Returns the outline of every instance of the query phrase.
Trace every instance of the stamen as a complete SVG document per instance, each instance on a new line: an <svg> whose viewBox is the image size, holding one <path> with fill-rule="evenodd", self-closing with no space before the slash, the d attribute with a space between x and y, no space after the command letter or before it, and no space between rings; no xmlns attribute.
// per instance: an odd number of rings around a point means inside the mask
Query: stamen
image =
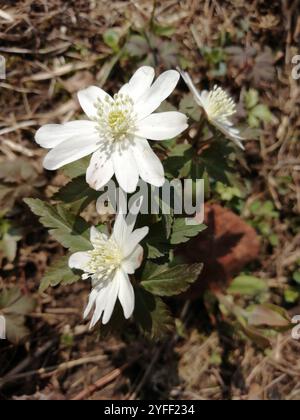
<svg viewBox="0 0 300 420"><path fill-rule="evenodd" d="M116 269L120 267L123 257L120 249L116 242L111 238L108 240L102 240L97 242L95 248L91 251L89 251L90 260L86 268L86 273L89 273L88 276L92 276L94 280L97 279L103 281L107 280L112 274Z"/></svg>
<svg viewBox="0 0 300 420"><path fill-rule="evenodd" d="M106 97L104 101L98 101L95 105L97 109L97 114L96 121L98 124L98 131L102 139L110 144L124 141L135 132L137 116L134 109L134 102L128 95L120 94L116 94L113 99Z"/></svg>
<svg viewBox="0 0 300 420"><path fill-rule="evenodd" d="M214 86L214 89L208 94L206 111L209 118L213 120L214 119L221 121L228 124L228 117L230 117L236 113L236 106L232 98L220 87Z"/></svg>

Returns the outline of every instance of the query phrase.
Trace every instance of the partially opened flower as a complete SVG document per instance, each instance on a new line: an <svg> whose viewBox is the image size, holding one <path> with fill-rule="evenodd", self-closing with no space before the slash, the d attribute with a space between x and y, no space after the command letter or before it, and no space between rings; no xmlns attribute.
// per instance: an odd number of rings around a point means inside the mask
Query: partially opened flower
<svg viewBox="0 0 300 420"><path fill-rule="evenodd" d="M143 257L143 249L140 243L148 233L149 228L145 227L134 230L136 216L140 209L141 203L140 199L140 203L136 202L132 207L129 214L126 219L122 213L117 216L111 236L101 233L94 227L91 228L90 235L90 239L93 249L85 252L78 252L72 255L69 260L69 267L84 271L83 279L91 278L93 288L89 298L89 302L84 314L85 319L95 305L95 308L90 327L92 328L102 317L102 323L105 324L109 322L115 305L118 298L122 306L125 318L128 319L133 313L135 301L134 290L130 280L129 275L134 273L136 269L140 267Z"/></svg>
<svg viewBox="0 0 300 420"><path fill-rule="evenodd" d="M244 150L242 142L244 138L240 136L240 131L233 127L233 123L230 119L236 112L236 105L232 98L221 88L217 86L214 86L213 90L199 92L196 88L188 73L184 72L181 72L183 78L193 95L197 103L203 108L210 123L220 130L224 135L230 139L239 147Z"/></svg>
<svg viewBox="0 0 300 420"><path fill-rule="evenodd" d="M158 187L162 186L164 182L164 170L162 164L149 145L148 140L164 140L174 138L187 128L187 117L183 114L175 111L158 113L153 113L175 88L181 75L176 71L170 70L160 75L152 85L155 76L154 69L150 67L144 66L137 70L129 82L122 87L118 94L112 97L98 87L93 86L78 93L78 98L81 106L89 120L72 121L61 125L46 125L39 129L36 135L36 142L44 148L53 149L45 156L44 167L49 170L54 170L89 155L93 153L87 173L87 181L91 187L97 190L101 189L115 174L121 188L130 194L135 191L140 177L146 182Z"/></svg>

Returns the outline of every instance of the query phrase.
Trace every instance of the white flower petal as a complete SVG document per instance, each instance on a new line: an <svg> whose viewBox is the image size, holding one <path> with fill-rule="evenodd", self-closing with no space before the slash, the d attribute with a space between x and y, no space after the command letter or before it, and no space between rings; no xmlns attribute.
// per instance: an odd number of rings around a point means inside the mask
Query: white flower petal
<svg viewBox="0 0 300 420"><path fill-rule="evenodd" d="M83 318L86 319L90 313L98 295L98 290L96 289L92 289L92 290L89 297L89 301L87 306L84 312Z"/></svg>
<svg viewBox="0 0 300 420"><path fill-rule="evenodd" d="M102 320L102 322L104 325L108 323L110 319L113 312L118 295L120 286L119 279L115 276L110 287L110 289L106 296L106 303ZM117 272L119 271L118 269Z"/></svg>
<svg viewBox="0 0 300 420"><path fill-rule="evenodd" d="M93 316L90 325L90 329L92 329L100 319L102 315L102 314L105 309L107 301L107 297L113 284L112 280L104 286L99 290L97 291L97 295L95 301L95 308Z"/></svg>
<svg viewBox="0 0 300 420"><path fill-rule="evenodd" d="M133 152L140 176L144 181L148 183L157 187L161 187L165 183L164 170L163 166L159 158L154 153L146 139L136 138L134 144L132 147Z"/></svg>
<svg viewBox="0 0 300 420"><path fill-rule="evenodd" d="M204 99L202 96L203 92L201 93L198 91L193 82L191 78L187 72L185 72L181 71L180 73L191 92L193 94L196 101L201 107L204 107L204 103L203 99Z"/></svg>
<svg viewBox="0 0 300 420"><path fill-rule="evenodd" d="M172 93L176 86L179 80L180 76L178 72L174 70L169 70L160 75L154 83L139 99L136 104L136 111L138 115L139 121L149 115L158 108L163 101Z"/></svg>
<svg viewBox="0 0 300 420"><path fill-rule="evenodd" d="M119 151L119 150L115 151L112 157L114 170L117 180L121 188L127 193L132 193L136 191L137 185L139 180L139 176L137 168L137 164L135 160L134 156L130 147L124 149Z"/></svg>
<svg viewBox="0 0 300 420"><path fill-rule="evenodd" d="M113 231L113 236L121 248L125 242L126 243L128 237L132 232L139 212L143 201L143 197L139 197L132 205L126 218L124 214L119 213L116 218Z"/></svg>
<svg viewBox="0 0 300 420"><path fill-rule="evenodd" d="M177 136L181 133L188 128L187 119L186 115L179 112L167 112L152 114L147 117L138 123L137 131L134 133L138 136L152 140L162 140L171 139Z"/></svg>
<svg viewBox="0 0 300 420"><path fill-rule="evenodd" d="M86 176L86 180L90 187L96 190L99 190L105 186L113 176L114 172L113 164L111 159L107 157L107 155L100 150L97 150L93 155L91 159L90 164L87 170Z"/></svg>
<svg viewBox="0 0 300 420"><path fill-rule="evenodd" d="M155 72L153 68L148 66L143 66L136 71L128 83L124 85L121 89L119 93L127 94L135 101L137 101L150 87L153 81L155 76Z"/></svg>
<svg viewBox="0 0 300 420"><path fill-rule="evenodd" d="M134 310L135 303L135 299L134 290L128 275L120 270L119 270L116 275L119 282L119 292L118 296L123 309L124 315L126 319L130 318Z"/></svg>
<svg viewBox="0 0 300 420"><path fill-rule="evenodd" d="M46 125L42 127L37 131L35 136L35 140L40 146L45 148L50 149L55 147L66 140L70 138L80 134L83 136L91 134L96 131L96 125L94 122L90 121L76 120L78 121L73 121L62 124L52 124Z"/></svg>
<svg viewBox="0 0 300 420"><path fill-rule="evenodd" d="M126 273L130 274L134 274L135 271L141 266L143 259L144 251L142 247L143 246L138 245L134 250L122 263L122 268Z"/></svg>
<svg viewBox="0 0 300 420"><path fill-rule="evenodd" d="M70 268L78 269L84 271L85 271L86 268L90 260L90 256L89 256L88 252L79 252L72 254L69 259L69 263L68 263Z"/></svg>
<svg viewBox="0 0 300 420"><path fill-rule="evenodd" d="M82 158L96 151L98 147L99 138L97 133L93 133L83 136L79 134L61 143L49 152L46 156L43 164L45 169L51 170L55 170L69 163L73 162Z"/></svg>
<svg viewBox="0 0 300 420"><path fill-rule="evenodd" d="M225 126L215 121L211 122L227 137L234 142L237 146L243 150L245 150L245 148L241 141L245 139L239 135L239 130L231 128L232 127Z"/></svg>
<svg viewBox="0 0 300 420"><path fill-rule="evenodd" d="M114 239L121 248L126 240L128 227L126 223L125 215L121 213L119 213L116 218L113 230L113 234L112 235Z"/></svg>
<svg viewBox="0 0 300 420"><path fill-rule="evenodd" d="M99 242L107 241L108 240L108 236L105 234L101 232L99 232L97 228L93 226L92 226L90 230L90 241L94 248L99 244Z"/></svg>
<svg viewBox="0 0 300 420"><path fill-rule="evenodd" d="M97 109L96 105L98 100L104 101L106 97L110 96L104 91L98 87L94 86L90 86L90 87L84 90L79 91L78 94L78 99L81 106L86 115L91 119L95 118L97 115Z"/></svg>
<svg viewBox="0 0 300 420"><path fill-rule="evenodd" d="M149 231L149 227L144 227L135 230L127 237L126 241L127 242L123 244L123 249L122 249L125 260L129 255L133 254L132 253L141 241L148 235Z"/></svg>

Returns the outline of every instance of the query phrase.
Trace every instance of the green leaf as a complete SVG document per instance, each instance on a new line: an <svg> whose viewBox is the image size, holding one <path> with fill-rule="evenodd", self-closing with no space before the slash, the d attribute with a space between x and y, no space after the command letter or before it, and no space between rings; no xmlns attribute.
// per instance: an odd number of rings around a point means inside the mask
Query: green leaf
<svg viewBox="0 0 300 420"><path fill-rule="evenodd" d="M259 100L259 95L258 91L254 89L250 89L245 95L245 103L246 107L248 110L253 108L258 104Z"/></svg>
<svg viewBox="0 0 300 420"><path fill-rule="evenodd" d="M158 36L161 36L170 37L176 32L176 28L172 26L164 26L154 23L153 22L152 28L153 32Z"/></svg>
<svg viewBox="0 0 300 420"><path fill-rule="evenodd" d="M251 112L251 115L266 123L272 122L273 118L273 115L267 106L262 104L258 104Z"/></svg>
<svg viewBox="0 0 300 420"><path fill-rule="evenodd" d="M284 309L272 304L266 304L262 305L256 305L251 311L248 316L248 321L250 326L259 327L284 328L290 328L291 324L290 318L288 314Z"/></svg>
<svg viewBox="0 0 300 420"><path fill-rule="evenodd" d="M95 200L99 197L99 192L96 191L90 188L86 181L85 176L83 177L78 177L73 179L67 184L60 189L53 197L54 200L64 201L62 202L66 203L72 203L79 200L84 200L86 205Z"/></svg>
<svg viewBox="0 0 300 420"><path fill-rule="evenodd" d="M210 177L211 178L216 181L219 181L226 185L230 185L228 174L232 172L231 164L229 157L233 150L230 143L222 141L216 139L210 146L210 147L203 151L199 158L199 176L205 172L207 172Z"/></svg>
<svg viewBox="0 0 300 420"><path fill-rule="evenodd" d="M149 50L149 46L147 41L144 36L136 35L132 35L127 43L125 47L125 49L128 54L133 57L141 58L148 54Z"/></svg>
<svg viewBox="0 0 300 420"><path fill-rule="evenodd" d="M148 261L145 267L142 277L141 285L148 291L157 296L172 296L177 295L187 290L191 284L197 280L203 268L203 264L198 264L200 263L190 265L186 264L183 264L172 267L165 265L157 265Z"/></svg>
<svg viewBox="0 0 300 420"><path fill-rule="evenodd" d="M134 318L143 332L149 335L153 338L159 338L163 336L173 330L175 326L174 321L172 317L166 304L158 297L153 295L139 286L135 286L135 300L136 298L134 313Z"/></svg>
<svg viewBox="0 0 300 420"><path fill-rule="evenodd" d="M184 95L180 102L179 108L180 112L181 112L185 114L193 120L199 122L201 117L202 112L200 107L196 102L193 95L190 93Z"/></svg>
<svg viewBox="0 0 300 420"><path fill-rule="evenodd" d="M89 225L84 219L77 215L76 216L65 209L62 205L52 206L38 199L24 199L25 202L30 208L34 214L40 217L40 221L45 227L50 229L49 232L53 237L65 247L71 250L71 252L84 251L91 249L91 244L89 240Z"/></svg>
<svg viewBox="0 0 300 420"><path fill-rule="evenodd" d="M235 278L228 289L228 292L234 295L240 295L255 296L259 295L268 291L268 287L265 281L256 277L247 275L241 275Z"/></svg>
<svg viewBox="0 0 300 420"><path fill-rule="evenodd" d="M188 242L190 239L196 236L201 232L207 228L207 226L203 224L195 225L187 225L185 219L186 218L177 218L174 222L170 241L172 245L175 245Z"/></svg>
<svg viewBox="0 0 300 420"><path fill-rule="evenodd" d="M171 153L169 157L164 161L164 165L167 176L171 178L178 178L187 177L191 169L193 153L193 149L190 147L181 146L180 148L174 148L174 153Z"/></svg>
<svg viewBox="0 0 300 420"><path fill-rule="evenodd" d="M39 289L40 293L44 292L49 286L54 287L61 285L69 285L74 283L80 280L81 276L78 272L74 270L74 271L69 268L68 264L69 256L60 259L54 262L47 270L41 282Z"/></svg>
<svg viewBox="0 0 300 420"><path fill-rule="evenodd" d="M284 298L286 303L292 304L296 303L299 299L300 295L300 293L299 289L291 287L288 287L284 292Z"/></svg>
<svg viewBox="0 0 300 420"><path fill-rule="evenodd" d="M107 30L106 30L103 35L103 39L106 45L110 47L114 52L118 52L119 50L119 42L120 38L119 34L113 29L111 28Z"/></svg>
<svg viewBox="0 0 300 420"><path fill-rule="evenodd" d="M169 252L170 248L167 237L168 232L168 228L165 219L154 224L150 225L150 230L148 235L146 244L148 252L148 259L154 259L162 257Z"/></svg>
<svg viewBox="0 0 300 420"><path fill-rule="evenodd" d="M25 316L31 313L35 309L36 305L36 301L31 297L22 295L22 294L19 288L16 287L11 289L4 289L0 294L0 314L5 317L6 325L6 336L9 341L15 344L18 344L25 339L29 332L25 325Z"/></svg>
<svg viewBox="0 0 300 420"><path fill-rule="evenodd" d="M85 176L88 167L90 162L91 157L87 156L75 162L69 164L63 167L62 170L65 175L72 179L75 178L82 176Z"/></svg>
<svg viewBox="0 0 300 420"><path fill-rule="evenodd" d="M293 273L293 279L296 283L300 285L300 271L297 271Z"/></svg>
<svg viewBox="0 0 300 420"><path fill-rule="evenodd" d="M248 339L249 339L262 349L265 349L270 348L271 344L271 343L270 339L266 336L259 330L250 326L248 326L240 324L240 327L242 331Z"/></svg>

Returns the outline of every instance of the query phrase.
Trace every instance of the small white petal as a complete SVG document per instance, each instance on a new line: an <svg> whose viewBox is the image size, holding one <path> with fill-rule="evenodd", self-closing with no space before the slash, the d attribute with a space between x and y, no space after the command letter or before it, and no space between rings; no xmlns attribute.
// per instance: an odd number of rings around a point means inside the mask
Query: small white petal
<svg viewBox="0 0 300 420"><path fill-rule="evenodd" d="M128 275L120 270L117 272L117 276L119 283L119 292L118 296L123 309L124 315L126 319L130 318L134 310L135 303L135 299L134 290Z"/></svg>
<svg viewBox="0 0 300 420"><path fill-rule="evenodd" d="M98 144L99 140L97 133L94 133L84 136L81 134L68 139L61 143L49 152L46 156L43 164L45 169L51 170L55 170L69 163L73 162L91 154L96 151L99 146Z"/></svg>
<svg viewBox="0 0 300 420"><path fill-rule="evenodd" d="M187 119L186 115L179 112L172 112L167 112L152 114L147 117L138 123L137 130L135 134L140 137L146 138L152 140L164 140L171 139L177 136L181 133L188 128Z"/></svg>
<svg viewBox="0 0 300 420"><path fill-rule="evenodd" d="M130 147L127 148L120 151L115 151L112 157L114 170L117 180L121 188L127 193L131 193L135 192L138 184L139 176L135 159Z"/></svg>
<svg viewBox="0 0 300 420"><path fill-rule="evenodd" d="M122 263L122 268L126 273L130 274L134 274L135 271L141 266L143 259L144 251L142 247L143 246L138 245L135 249Z"/></svg>
<svg viewBox="0 0 300 420"><path fill-rule="evenodd" d="M90 230L90 238L91 244L92 244L94 248L98 245L99 241L102 242L102 241L106 241L108 240L108 236L105 234L101 232L99 232L97 228L93 226L92 226Z"/></svg>
<svg viewBox="0 0 300 420"><path fill-rule="evenodd" d="M135 101L137 101L150 87L153 81L155 76L155 72L153 68L148 66L143 66L136 71L128 83L124 85L121 89L119 93L127 94Z"/></svg>
<svg viewBox="0 0 300 420"><path fill-rule="evenodd" d="M108 323L112 315L118 295L119 291L120 284L118 278L115 277L111 284L110 289L107 295L106 296L106 303L102 320L102 322L104 325Z"/></svg>
<svg viewBox="0 0 300 420"><path fill-rule="evenodd" d="M195 86L191 78L187 72L185 72L181 71L180 73L191 92L193 94L196 101L201 107L205 107L204 100L205 98L201 95L206 92L204 92L200 93Z"/></svg>
<svg viewBox="0 0 300 420"><path fill-rule="evenodd" d="M103 287L99 290L98 290L95 302L95 308L93 316L90 325L90 329L92 329L100 319L105 308L107 301L107 297L114 282L110 281Z"/></svg>
<svg viewBox="0 0 300 420"><path fill-rule="evenodd" d="M69 267L72 268L80 270L85 271L86 268L90 260L90 257L88 253L86 252L79 252L72 254L69 259Z"/></svg>
<svg viewBox="0 0 300 420"><path fill-rule="evenodd" d="M179 80L180 76L178 72L174 70L169 70L160 75L154 83L139 99L136 104L136 111L138 115L139 121L149 115L158 108L165 99L172 93L176 86Z"/></svg>
<svg viewBox="0 0 300 420"><path fill-rule="evenodd" d="M92 86L84 90L79 91L78 94L78 99L81 106L86 115L91 119L95 118L97 115L97 109L96 105L98 101L98 100L103 101L106 97L110 96L104 91L98 87L94 86Z"/></svg>
<svg viewBox="0 0 300 420"><path fill-rule="evenodd" d="M91 159L90 164L87 170L86 176L86 180L89 185L92 189L99 190L105 186L110 180L114 174L114 170L112 160L108 158L106 154L99 150L97 150L93 155Z"/></svg>
<svg viewBox="0 0 300 420"><path fill-rule="evenodd" d="M245 139L239 135L239 130L234 129L230 127L227 127L215 121L211 121L224 135L234 142L237 146L243 150L245 150L245 148L241 141Z"/></svg>
<svg viewBox="0 0 300 420"><path fill-rule="evenodd" d="M148 183L157 187L161 187L165 183L164 170L163 166L159 158L154 153L146 139L136 138L133 146L132 147L133 152L140 176L144 181Z"/></svg>
<svg viewBox="0 0 300 420"><path fill-rule="evenodd" d="M98 295L98 290L96 289L92 289L92 290L89 297L89 301L87 306L84 312L83 318L86 319L90 313Z"/></svg>
<svg viewBox="0 0 300 420"><path fill-rule="evenodd" d="M117 216L115 222L112 235L120 247L121 248L126 247L127 241L133 230L139 212L143 201L142 197L139 197L132 205L126 218L124 214L120 212Z"/></svg>
<svg viewBox="0 0 300 420"><path fill-rule="evenodd" d="M78 121L73 121L63 124L52 124L46 125L42 127L37 131L35 136L35 140L40 146L48 149L52 149L69 138L82 134L83 136L95 133L96 129L96 126L94 122L90 121L76 120Z"/></svg>
<svg viewBox="0 0 300 420"><path fill-rule="evenodd" d="M126 259L129 255L133 254L132 253L141 241L148 235L149 231L149 227L145 227L134 230L128 237L127 236L126 243L124 243L122 251L123 251L124 259Z"/></svg>

